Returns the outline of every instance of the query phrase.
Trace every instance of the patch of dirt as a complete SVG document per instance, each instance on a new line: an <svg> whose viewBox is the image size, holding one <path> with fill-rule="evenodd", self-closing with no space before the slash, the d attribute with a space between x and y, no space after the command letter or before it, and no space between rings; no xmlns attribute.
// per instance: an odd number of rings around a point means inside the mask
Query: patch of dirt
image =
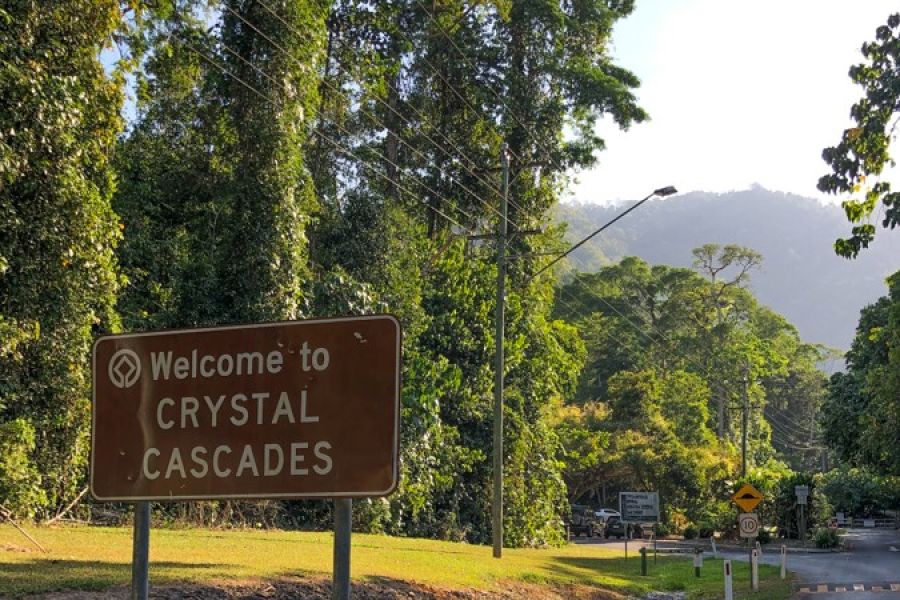
<svg viewBox="0 0 900 600"><path fill-rule="evenodd" d="M623 600L624 596L609 591L583 586L546 586L522 583L506 583L491 591L473 590L449 590L389 579L378 579L352 583L352 596L353 600L518 600L522 599L539 600ZM331 582L327 579L301 579L285 578L273 581L236 584L151 586L149 598L157 600L191 599L196 600L280 600L284 599L331 600ZM102 592L69 591L27 596L30 600L116 600L130 598L130 588L118 587Z"/></svg>

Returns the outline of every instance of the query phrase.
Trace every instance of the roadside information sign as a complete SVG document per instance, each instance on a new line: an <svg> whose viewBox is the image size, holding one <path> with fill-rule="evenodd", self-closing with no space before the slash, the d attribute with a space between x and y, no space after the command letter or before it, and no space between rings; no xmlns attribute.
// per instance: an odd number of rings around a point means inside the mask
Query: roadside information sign
<svg viewBox="0 0 900 600"><path fill-rule="evenodd" d="M93 403L90 487L95 498L103 501L384 496L392 492L398 483L401 327L393 316L379 315L108 336L97 340L93 352Z"/></svg>
<svg viewBox="0 0 900 600"><path fill-rule="evenodd" d="M743 513L739 515L739 523L740 537L745 538L753 538L757 537L759 530L759 521L757 515L754 513Z"/></svg>
<svg viewBox="0 0 900 600"><path fill-rule="evenodd" d="M806 505L808 502L809 486L803 485L795 486L795 494L797 498L797 505Z"/></svg>
<svg viewBox="0 0 900 600"><path fill-rule="evenodd" d="M659 522L659 497L657 492L620 492L620 508L621 518L623 522L646 523L654 523Z"/></svg>
<svg viewBox="0 0 900 600"><path fill-rule="evenodd" d="M762 494L754 487L749 484L744 484L732 498L732 499L745 513L749 513L760 503L763 498Z"/></svg>

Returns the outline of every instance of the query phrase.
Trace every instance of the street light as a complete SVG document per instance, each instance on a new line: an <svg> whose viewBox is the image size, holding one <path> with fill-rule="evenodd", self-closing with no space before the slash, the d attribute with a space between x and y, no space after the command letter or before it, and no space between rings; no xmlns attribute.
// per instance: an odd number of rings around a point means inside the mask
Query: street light
<svg viewBox="0 0 900 600"><path fill-rule="evenodd" d="M504 307L505 295L507 222L509 170L509 163L506 145L501 155L503 167L501 202L502 211L497 238L498 257L497 262L497 293L495 323L495 360L493 418L492 435L493 439L492 458L493 476L492 521L492 535L493 557L502 558L503 537L503 382L505 315ZM549 268L592 238L654 196L665 197L678 192L673 186L667 186L656 190L571 247L529 278L526 283Z"/></svg>
<svg viewBox="0 0 900 600"><path fill-rule="evenodd" d="M539 275L570 254L595 236L609 227L651 198L657 196L661 198L678 193L674 186L667 186L655 190L651 193L605 224L575 244L548 264L529 277L529 281L535 278Z"/></svg>

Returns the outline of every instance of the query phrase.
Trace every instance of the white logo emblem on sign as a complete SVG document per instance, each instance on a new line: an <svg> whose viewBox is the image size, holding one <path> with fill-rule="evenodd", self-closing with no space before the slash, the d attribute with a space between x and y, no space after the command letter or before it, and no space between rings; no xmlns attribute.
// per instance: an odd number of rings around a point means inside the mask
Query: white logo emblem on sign
<svg viewBox="0 0 900 600"><path fill-rule="evenodd" d="M139 379L141 372L141 363L137 354L133 351L129 349L123 349L116 352L111 358L108 367L108 375L112 383L119 388L127 388L132 386Z"/></svg>
<svg viewBox="0 0 900 600"><path fill-rule="evenodd" d="M742 513L739 517L739 521L740 537L752 538L757 536L759 529L759 521L755 513Z"/></svg>

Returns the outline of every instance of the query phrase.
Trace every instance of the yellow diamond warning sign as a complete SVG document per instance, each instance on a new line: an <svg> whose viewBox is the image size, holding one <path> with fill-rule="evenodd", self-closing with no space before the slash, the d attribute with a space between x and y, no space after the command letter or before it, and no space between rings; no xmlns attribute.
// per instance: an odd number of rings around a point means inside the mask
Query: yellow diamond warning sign
<svg viewBox="0 0 900 600"><path fill-rule="evenodd" d="M750 484L744 484L732 498L733 501L741 508L743 512L748 513L752 512L755 507L762 501L763 497L759 491Z"/></svg>

